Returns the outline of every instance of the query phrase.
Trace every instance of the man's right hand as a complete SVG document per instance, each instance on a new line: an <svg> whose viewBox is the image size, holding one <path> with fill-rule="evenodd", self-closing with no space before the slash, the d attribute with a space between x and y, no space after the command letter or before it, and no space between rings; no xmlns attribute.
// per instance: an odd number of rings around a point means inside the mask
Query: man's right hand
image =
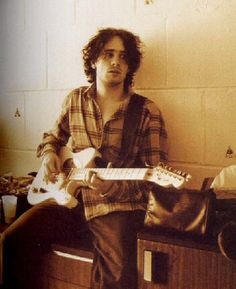
<svg viewBox="0 0 236 289"><path fill-rule="evenodd" d="M49 181L50 182L55 183L56 181L56 177L61 171L61 167L60 160L58 156L55 152L50 151L45 154L43 158L42 165L44 173L44 181L45 181L47 185Z"/></svg>

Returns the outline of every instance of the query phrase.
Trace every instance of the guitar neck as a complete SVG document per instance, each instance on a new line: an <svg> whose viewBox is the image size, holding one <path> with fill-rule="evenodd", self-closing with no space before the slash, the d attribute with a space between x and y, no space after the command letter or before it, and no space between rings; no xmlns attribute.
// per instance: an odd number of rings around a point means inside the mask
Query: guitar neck
<svg viewBox="0 0 236 289"><path fill-rule="evenodd" d="M97 173L99 177L105 180L144 180L146 176L150 170L149 168L95 168L91 169L87 168L79 169L81 168L74 168L71 172L68 179L80 181L84 179L85 174L90 170L91 170Z"/></svg>

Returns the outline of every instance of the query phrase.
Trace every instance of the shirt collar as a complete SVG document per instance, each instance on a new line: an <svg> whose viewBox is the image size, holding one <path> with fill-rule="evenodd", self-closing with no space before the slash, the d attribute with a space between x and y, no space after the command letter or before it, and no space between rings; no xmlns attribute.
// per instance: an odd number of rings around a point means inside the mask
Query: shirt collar
<svg viewBox="0 0 236 289"><path fill-rule="evenodd" d="M128 96L122 103L117 111L114 116L119 118L120 117L124 114L126 110L131 97L135 92L134 91L132 87L130 87L128 91ZM95 99L96 97L96 85L97 84L93 83L87 87L84 91L84 96L88 98L89 99Z"/></svg>
<svg viewBox="0 0 236 289"><path fill-rule="evenodd" d="M96 87L95 83L93 83L87 87L84 91L84 96L90 99L95 99L96 97Z"/></svg>

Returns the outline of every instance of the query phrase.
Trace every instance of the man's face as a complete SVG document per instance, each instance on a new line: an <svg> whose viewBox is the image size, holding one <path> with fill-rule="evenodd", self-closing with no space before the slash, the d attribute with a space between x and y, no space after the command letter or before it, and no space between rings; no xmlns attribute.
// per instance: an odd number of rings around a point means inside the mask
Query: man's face
<svg viewBox="0 0 236 289"><path fill-rule="evenodd" d="M114 36L111 40L106 43L95 64L97 81L101 81L104 84L110 86L116 86L124 83L128 70L128 66L126 58L126 53L123 42L120 37Z"/></svg>

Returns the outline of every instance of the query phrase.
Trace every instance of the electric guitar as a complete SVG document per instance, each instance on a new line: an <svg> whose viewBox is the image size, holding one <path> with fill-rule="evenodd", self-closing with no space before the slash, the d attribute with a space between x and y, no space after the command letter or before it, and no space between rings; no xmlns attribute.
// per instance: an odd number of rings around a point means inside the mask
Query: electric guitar
<svg viewBox="0 0 236 289"><path fill-rule="evenodd" d="M97 168L96 165L101 158L100 153L93 148L88 148L78 153L73 153L66 147L62 147L59 155L62 166L62 173L59 174L55 183L50 182L46 183L44 180L44 176L43 167L41 167L31 185L27 197L28 201L32 206L48 199L54 199L59 204L72 208L76 206L78 202L74 195L78 188L82 186L83 184L84 177L88 170L91 170L97 173L98 177L104 180L143 180L155 183L163 187L168 187L172 186L176 188L182 187L191 177L189 174L184 172L175 170L161 163L155 168L148 167L144 168ZM67 172L69 168L69 174Z"/></svg>

